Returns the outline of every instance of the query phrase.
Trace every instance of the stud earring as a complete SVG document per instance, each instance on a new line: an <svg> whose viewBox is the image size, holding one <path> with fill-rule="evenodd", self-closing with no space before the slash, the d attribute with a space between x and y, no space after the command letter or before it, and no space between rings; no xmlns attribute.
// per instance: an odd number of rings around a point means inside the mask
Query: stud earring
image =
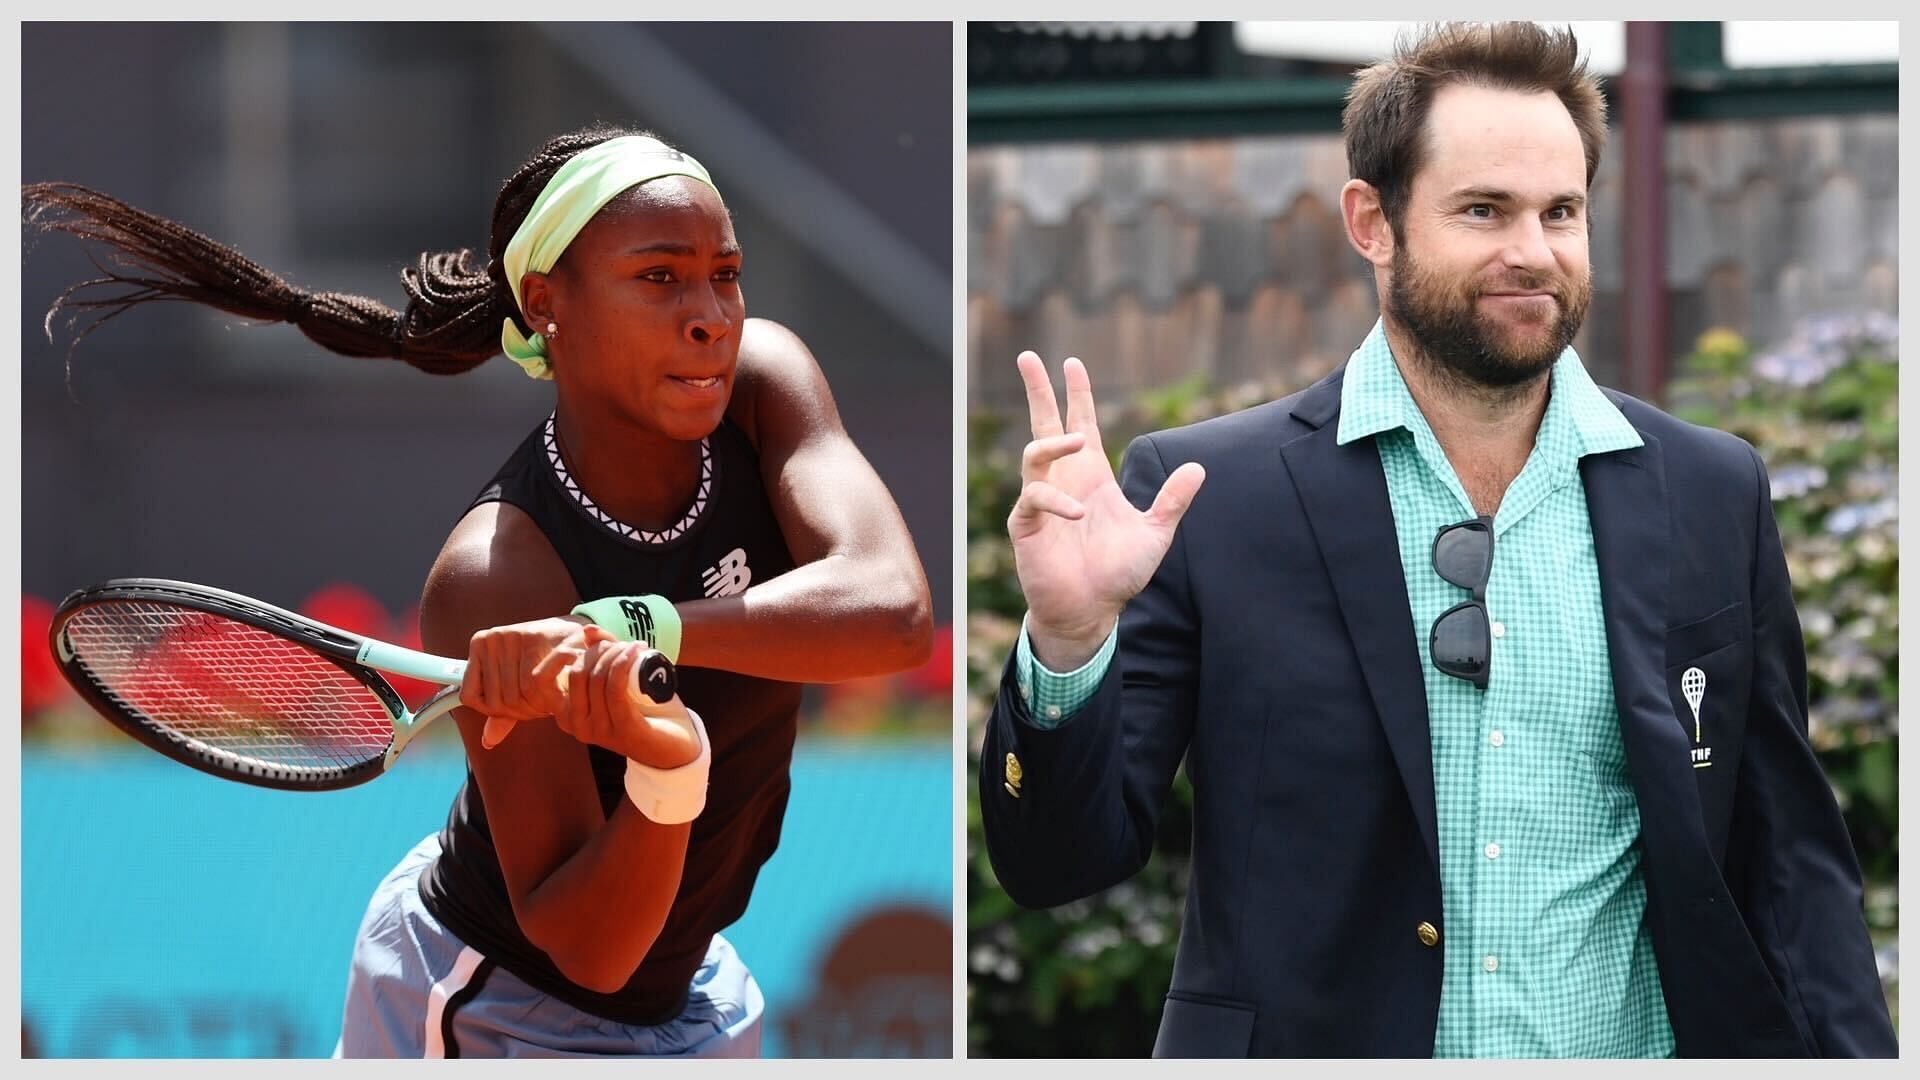
<svg viewBox="0 0 1920 1080"><path fill-rule="evenodd" d="M545 336L549 338L557 336L558 332L557 324L553 322L547 322L545 329Z"/></svg>

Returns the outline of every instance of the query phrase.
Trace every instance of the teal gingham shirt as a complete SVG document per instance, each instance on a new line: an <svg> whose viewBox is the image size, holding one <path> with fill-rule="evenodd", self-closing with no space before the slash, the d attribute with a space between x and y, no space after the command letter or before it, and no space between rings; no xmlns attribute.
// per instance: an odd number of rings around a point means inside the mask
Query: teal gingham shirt
<svg viewBox="0 0 1920 1080"><path fill-rule="evenodd" d="M1401 375L1378 323L1347 364L1337 439L1343 445L1372 435L1381 454L1425 681L1434 767L1445 936L1444 972L1435 1046L1436 1057L1669 1057L1675 1050L1644 913L1639 817L1615 710L1597 563L1578 466L1580 457L1640 446L1641 437L1591 380L1573 349L1562 354L1551 374L1550 397L1532 454L1504 496L1495 519L1495 557L1486 597L1496 636L1487 691L1432 668L1428 632L1441 613L1470 595L1433 572L1430 548L1439 529L1477 515ZM1015 671L1035 724L1052 727L1075 713L1098 687L1117 645L1117 627L1098 656L1074 673L1056 674L1035 661L1023 626Z"/></svg>

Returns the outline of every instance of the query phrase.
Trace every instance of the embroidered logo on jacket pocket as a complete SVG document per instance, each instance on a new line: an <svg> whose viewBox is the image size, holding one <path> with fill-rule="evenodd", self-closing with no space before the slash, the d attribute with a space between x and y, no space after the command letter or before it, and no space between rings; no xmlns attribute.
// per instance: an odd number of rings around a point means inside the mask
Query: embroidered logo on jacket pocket
<svg viewBox="0 0 1920 1080"><path fill-rule="evenodd" d="M1704 743L1701 719L1701 707L1705 697L1707 682L1704 671L1697 666L1687 668L1681 678L1681 692L1691 710L1694 722L1694 747L1691 752L1693 767L1698 769L1711 767L1712 747Z"/></svg>

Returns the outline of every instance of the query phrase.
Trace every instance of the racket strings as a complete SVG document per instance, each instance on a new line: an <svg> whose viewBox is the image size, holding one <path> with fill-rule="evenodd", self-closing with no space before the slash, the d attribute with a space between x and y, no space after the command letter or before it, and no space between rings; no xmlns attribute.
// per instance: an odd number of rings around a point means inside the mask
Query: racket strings
<svg viewBox="0 0 1920 1080"><path fill-rule="evenodd" d="M92 605L75 614L65 627L67 641L95 684L119 706L156 729L219 753L285 767L325 770L352 767L383 754L393 738L393 719L378 695L335 662L275 634L223 616L158 602L122 600Z"/></svg>

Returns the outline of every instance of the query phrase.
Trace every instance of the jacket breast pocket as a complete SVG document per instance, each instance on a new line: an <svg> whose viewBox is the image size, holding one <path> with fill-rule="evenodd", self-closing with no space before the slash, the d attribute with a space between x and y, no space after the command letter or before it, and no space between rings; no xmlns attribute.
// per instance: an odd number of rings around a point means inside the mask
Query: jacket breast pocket
<svg viewBox="0 0 1920 1080"><path fill-rule="evenodd" d="M1751 639L1751 624L1745 601L1736 601L1711 614L1668 629L1666 635L1666 662L1669 667L1715 651L1727 645Z"/></svg>
<svg viewBox="0 0 1920 1080"><path fill-rule="evenodd" d="M1217 998L1202 1000L1176 992L1168 994L1153 1052L1155 1058L1227 1058L1248 1056L1256 1013L1253 1005Z"/></svg>

